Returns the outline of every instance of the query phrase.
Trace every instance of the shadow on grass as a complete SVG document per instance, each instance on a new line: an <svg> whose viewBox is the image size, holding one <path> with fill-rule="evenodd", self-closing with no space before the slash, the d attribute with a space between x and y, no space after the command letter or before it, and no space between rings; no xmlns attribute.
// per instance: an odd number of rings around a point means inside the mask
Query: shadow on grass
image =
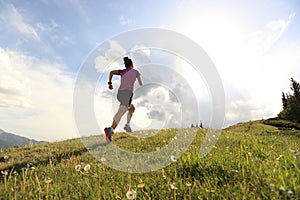
<svg viewBox="0 0 300 200"><path fill-rule="evenodd" d="M279 128L278 131L272 132L274 131L265 131L257 135L268 136L294 136L300 138L300 131L293 129Z"/></svg>
<svg viewBox="0 0 300 200"><path fill-rule="evenodd" d="M48 165L51 161L53 165L54 164L62 162L64 160L69 159L73 156L79 156L88 151L85 147L83 148L72 151L70 151L55 155L51 156L44 157L39 159L34 157L32 159L24 161L24 162L8 164L9 165L5 165L0 168L1 172L2 172L7 171L9 175L10 174L13 172L21 173L22 169L27 168L29 168L33 166L44 165ZM1 181L3 181L4 177L4 175L5 174L1 173L0 180Z"/></svg>
<svg viewBox="0 0 300 200"><path fill-rule="evenodd" d="M204 165L198 162L193 164L181 167L177 170L178 176L181 176L182 178L191 177L196 180L200 182L200 184L203 183L207 182L208 180L213 181L215 185L219 186L228 185L228 183L233 182L238 178L237 175L236 171L231 171L226 169L222 166L216 163L213 163L209 165L205 164Z"/></svg>

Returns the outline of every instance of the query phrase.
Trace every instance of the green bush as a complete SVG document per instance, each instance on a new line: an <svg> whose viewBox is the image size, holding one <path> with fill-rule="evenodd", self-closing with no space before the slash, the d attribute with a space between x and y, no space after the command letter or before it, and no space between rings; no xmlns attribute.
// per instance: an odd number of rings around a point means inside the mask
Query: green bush
<svg viewBox="0 0 300 200"><path fill-rule="evenodd" d="M300 124L287 120L282 119L278 118L271 118L263 121L264 124L274 126L279 128L288 129L295 129L300 130Z"/></svg>

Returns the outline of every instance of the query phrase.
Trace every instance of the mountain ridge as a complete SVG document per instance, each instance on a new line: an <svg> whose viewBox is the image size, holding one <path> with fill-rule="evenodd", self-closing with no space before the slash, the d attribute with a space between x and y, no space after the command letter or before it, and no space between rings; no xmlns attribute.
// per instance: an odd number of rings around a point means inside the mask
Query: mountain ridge
<svg viewBox="0 0 300 200"><path fill-rule="evenodd" d="M26 137L17 135L18 134L9 133L1 129L0 130L0 149L4 149L19 146L26 146L30 144L36 144L41 143L44 141L39 141L32 139L30 139Z"/></svg>

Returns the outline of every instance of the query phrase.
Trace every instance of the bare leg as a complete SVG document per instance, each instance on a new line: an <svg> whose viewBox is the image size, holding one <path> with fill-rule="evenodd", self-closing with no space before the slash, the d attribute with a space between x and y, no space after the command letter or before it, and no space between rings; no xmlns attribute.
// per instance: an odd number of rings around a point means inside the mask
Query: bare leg
<svg viewBox="0 0 300 200"><path fill-rule="evenodd" d="M133 114L135 110L135 108L133 104L131 104L129 110L129 112L127 114L127 124L129 124L131 120Z"/></svg>
<svg viewBox="0 0 300 200"><path fill-rule="evenodd" d="M117 113L116 113L113 119L113 122L111 127L114 129L116 128L120 121L122 117L126 112L128 109L126 106L122 105L121 104Z"/></svg>

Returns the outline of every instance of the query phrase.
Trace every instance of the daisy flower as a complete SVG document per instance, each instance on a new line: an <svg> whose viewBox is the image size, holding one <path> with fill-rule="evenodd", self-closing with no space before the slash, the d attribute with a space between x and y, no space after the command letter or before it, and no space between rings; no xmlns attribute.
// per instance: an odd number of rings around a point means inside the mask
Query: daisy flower
<svg viewBox="0 0 300 200"><path fill-rule="evenodd" d="M49 184L50 182L51 184L52 180L50 177L46 177L48 178L45 178L45 183Z"/></svg>
<svg viewBox="0 0 300 200"><path fill-rule="evenodd" d="M84 167L84 171L86 171L90 170L91 167L90 164L88 164Z"/></svg>
<svg viewBox="0 0 300 200"><path fill-rule="evenodd" d="M128 200L132 200L136 199L137 196L136 191L132 190L128 190L130 191L127 191L126 196Z"/></svg>
<svg viewBox="0 0 300 200"><path fill-rule="evenodd" d="M102 162L106 162L106 158L105 157L101 157L100 161Z"/></svg>
<svg viewBox="0 0 300 200"><path fill-rule="evenodd" d="M177 160L175 156L173 155L171 155L171 162L176 162Z"/></svg>
<svg viewBox="0 0 300 200"><path fill-rule="evenodd" d="M76 164L75 169L77 172L81 170L81 165L77 165Z"/></svg>
<svg viewBox="0 0 300 200"><path fill-rule="evenodd" d="M178 189L175 185L175 183L171 183L173 184L170 184L171 189L173 190L177 190Z"/></svg>

